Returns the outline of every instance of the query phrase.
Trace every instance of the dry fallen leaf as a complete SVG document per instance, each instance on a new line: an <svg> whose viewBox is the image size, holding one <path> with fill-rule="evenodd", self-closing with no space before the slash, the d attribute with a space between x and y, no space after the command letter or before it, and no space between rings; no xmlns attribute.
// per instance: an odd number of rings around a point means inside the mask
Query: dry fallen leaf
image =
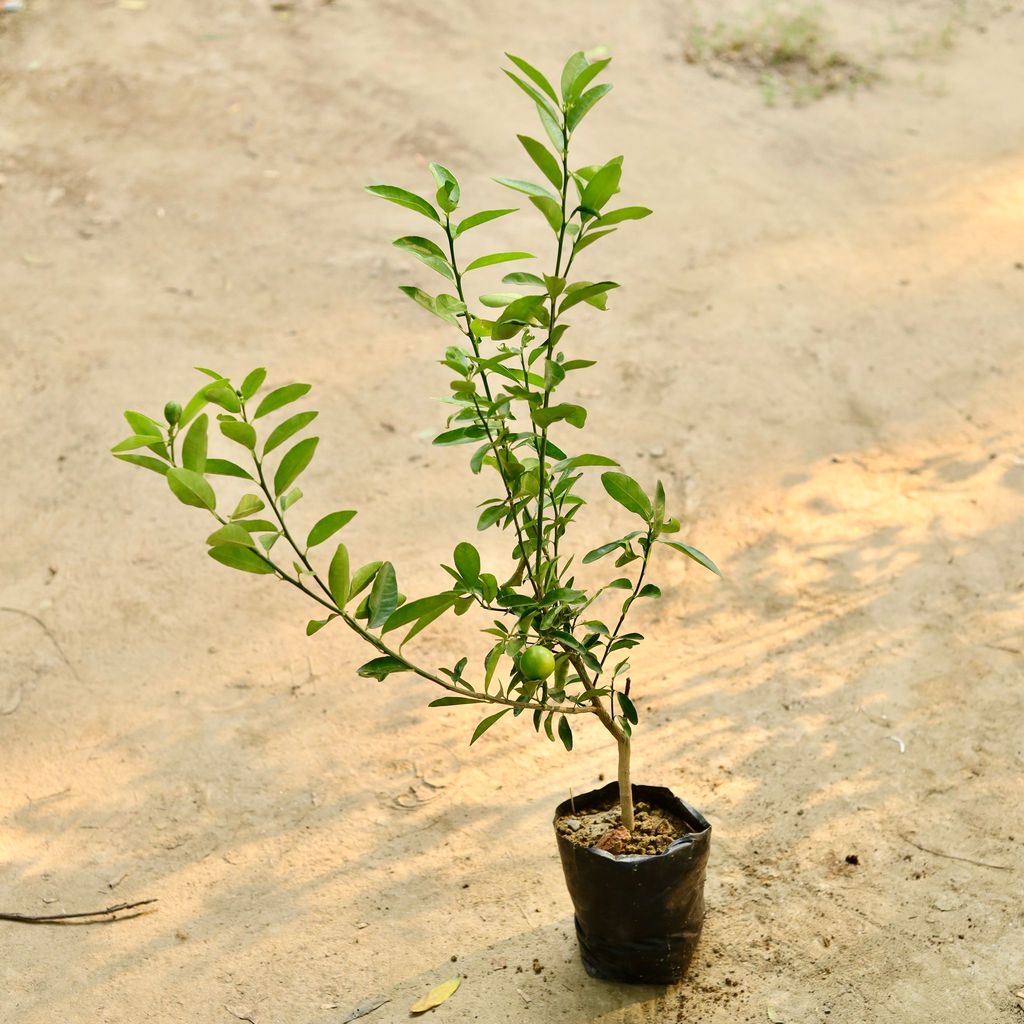
<svg viewBox="0 0 1024 1024"><path fill-rule="evenodd" d="M454 978L437 986L429 993L410 1007L410 1014L421 1014L442 1004L450 998L460 986L461 979Z"/></svg>
<svg viewBox="0 0 1024 1024"><path fill-rule="evenodd" d="M767 1019L770 1024L785 1024L784 1018L782 1016L779 1011L773 1008L767 1008Z"/></svg>

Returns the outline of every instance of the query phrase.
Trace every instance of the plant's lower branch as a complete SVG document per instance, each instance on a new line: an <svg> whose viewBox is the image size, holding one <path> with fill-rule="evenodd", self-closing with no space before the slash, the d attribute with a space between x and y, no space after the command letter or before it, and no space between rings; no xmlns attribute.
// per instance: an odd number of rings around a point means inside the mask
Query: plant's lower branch
<svg viewBox="0 0 1024 1024"><path fill-rule="evenodd" d="M381 653L393 658L421 677L457 695L478 700L483 703L492 703L514 708L520 707L526 710L553 710L565 714L597 713L592 707L576 707L564 708L536 702L522 702L462 687L414 664L364 628L353 617L346 613L340 613L346 624Z"/></svg>

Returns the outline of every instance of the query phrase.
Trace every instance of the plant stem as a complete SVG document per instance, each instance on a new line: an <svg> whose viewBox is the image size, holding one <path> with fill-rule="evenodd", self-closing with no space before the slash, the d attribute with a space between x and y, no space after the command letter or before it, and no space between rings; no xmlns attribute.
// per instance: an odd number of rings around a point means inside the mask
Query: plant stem
<svg viewBox="0 0 1024 1024"><path fill-rule="evenodd" d="M609 639L600 662L602 670L614 643L617 638L625 619L641 588L649 562L653 541L653 530L649 528L645 545L642 566L630 597L624 602L619 619ZM615 683L613 677L610 689L609 699L611 714L615 715Z"/></svg>
<svg viewBox="0 0 1024 1024"><path fill-rule="evenodd" d="M526 556L525 543L518 513L515 509L515 501L499 456L497 438L493 436L488 421L481 411L479 403L474 393L473 400L478 419L485 430L489 444L498 462L498 470L505 490L517 537L521 558ZM448 243L451 266L454 276L457 294L461 302L466 303L462 281L462 275L458 267L455 251L454 237L451 232L450 218L446 216L444 227ZM463 315L466 322L465 334L471 343L475 357L479 363L480 355L479 340L473 331L468 311ZM483 384L486 398L493 406L493 399L486 373L479 365L477 370ZM540 583L529 567L528 558L525 565L536 596L541 597ZM503 450L508 454L507 444Z"/></svg>
<svg viewBox="0 0 1024 1024"><path fill-rule="evenodd" d="M548 426L543 426L539 453L538 477L539 483L536 524L536 553L535 574L539 579L542 551L544 544L544 500ZM561 267L566 226L565 214L570 175L568 168L568 144L569 136L563 111L561 128L565 139L565 144L562 150L562 186L560 191L561 211L561 224L558 236L555 277L561 277ZM553 335L557 320L557 297L552 295L546 347L546 360L551 360L553 352ZM542 408L547 410L550 402L551 386L546 382L547 374L545 369L545 384Z"/></svg>
<svg viewBox="0 0 1024 1024"><path fill-rule="evenodd" d="M631 748L630 737L623 733L618 739L618 780L620 807L622 823L625 828L632 831L635 826L633 798L630 771L630 762Z"/></svg>
<svg viewBox="0 0 1024 1024"><path fill-rule="evenodd" d="M630 771L631 742L630 737L615 721L614 717L604 707L597 696L590 697L593 710L605 728L616 740L618 752L618 774L620 813L623 825L631 831L635 827L634 807ZM579 654L570 651L569 658L587 689L593 688Z"/></svg>

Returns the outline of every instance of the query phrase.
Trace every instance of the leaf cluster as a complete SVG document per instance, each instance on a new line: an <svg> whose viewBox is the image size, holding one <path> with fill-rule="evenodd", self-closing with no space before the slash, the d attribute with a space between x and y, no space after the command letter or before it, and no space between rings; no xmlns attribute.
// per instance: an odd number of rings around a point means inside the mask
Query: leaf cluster
<svg viewBox="0 0 1024 1024"><path fill-rule="evenodd" d="M580 254L651 210L613 203L621 185L623 158L617 155L598 165L574 166L570 156L572 135L612 85L594 83L610 62L606 55L578 52L564 65L556 88L537 68L510 53L507 74L534 106L545 141L526 135L517 136L541 181L500 176L495 182L529 201L553 234L553 259L546 269L520 269L537 257L523 250L500 250L462 257L463 236L518 209L496 208L465 214L460 183L449 168L431 163L432 195L428 198L394 185L370 185L367 191L423 217L427 234L403 235L393 244L445 280L442 292L404 284L401 291L458 334L440 361L451 373L447 422L432 442L439 447L467 446L471 471L491 479L495 493L478 507L477 531L498 530L509 535L509 563L486 566L475 544L463 540L442 568L449 580L437 593L406 599L391 561L376 559L357 567L337 536L357 513L349 509L332 511L297 533L288 514L303 495L297 483L317 454L319 437L301 435L315 423L317 411L294 409L311 388L299 382L266 389L264 369L252 370L237 387L217 371L201 368L208 380L165 424L135 411L124 414L133 433L113 448L116 457L165 476L169 489L184 504L208 512L219 522L206 541L211 558L236 571L275 576L302 591L323 609L306 627L310 636L339 618L376 649L376 656L358 670L361 676L382 681L392 674L413 672L448 691L430 706L499 705L477 724L472 743L504 716L530 713L536 730L572 749L571 716L595 712L608 728L628 735L639 716L628 691L629 653L644 637L623 627L633 603L662 593L645 575L657 546L677 551L717 574L715 563L695 548L676 539L680 520L668 515L661 482L650 495L608 455L572 450L589 412L569 390L595 360L568 351L567 334L580 310L606 312L615 280L573 272ZM606 494L639 521L634 529L585 553L582 565L614 556L614 577L590 589L580 581L565 538L585 503L580 482L596 468ZM490 645L475 683L467 677L468 659L435 671L421 668L404 653L406 645L444 615L462 616L472 608L487 614ZM549 679L530 679L520 670L520 654L538 644L552 650L556 669ZM503 290L470 295L468 274L511 262L520 268L503 275ZM232 477L245 487L230 513L220 510L211 477ZM208 455L213 429L234 445L232 460Z"/></svg>

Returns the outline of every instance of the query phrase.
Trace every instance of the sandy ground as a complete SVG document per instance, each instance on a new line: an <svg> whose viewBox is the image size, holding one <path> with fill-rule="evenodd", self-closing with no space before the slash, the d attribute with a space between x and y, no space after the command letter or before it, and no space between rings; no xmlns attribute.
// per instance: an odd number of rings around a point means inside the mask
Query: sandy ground
<svg viewBox="0 0 1024 1024"><path fill-rule="evenodd" d="M1024 595L1024 154L1024 15L1017 4L968 5L948 47L935 41L959 5L918 1L827 4L836 32L882 55L883 82L800 109L766 106L756 86L716 78L680 59L687 9L668 3L305 3L283 17L256 3L38 1L0 22L0 381L0 445L5 484L0 513L0 910L42 914L157 896L159 912L117 925L57 929L0 924L1 1024L135 1024L151 1022L330 1024L368 996L389 997L371 1024L405 1020L415 998L457 972L463 987L435 1016L451 1022L841 1022L998 1024L1019 1020L1024 974L1024 756L1021 701ZM587 380L592 450L616 454L648 484L660 474L686 518L685 535L726 567L724 583L673 560L656 571L666 597L643 623L654 639L634 661L644 723L636 741L637 780L673 785L715 825L705 934L690 980L668 991L591 982L580 969L549 820L554 804L614 767L597 725L583 732L572 757L506 722L470 751L470 715L426 710L427 684L356 679L364 651L338 630L305 639L306 608L290 592L213 566L203 553L204 524L148 474L118 465L105 452L124 432L120 411L191 394L196 362L316 383L324 440L299 520L352 504L363 512L347 531L357 557L392 556L412 594L440 585L439 561L475 531L469 501L484 497L459 451L430 449L446 373L434 363L447 337L394 287L423 277L388 241L411 228L409 216L360 192L369 180L422 187L427 159L453 166L474 209L506 202L488 175L527 173L513 131L532 130L531 113L497 69L506 48L548 67L595 40L614 44L616 91L590 119L583 157L627 153L624 198L656 209L592 258L624 284L608 316L583 317L576 344L602 361ZM581 522L581 548L609 537L623 520L601 502ZM423 645L424 657L450 664L462 648L454 621ZM498 242L543 244L512 220L495 225Z"/></svg>

